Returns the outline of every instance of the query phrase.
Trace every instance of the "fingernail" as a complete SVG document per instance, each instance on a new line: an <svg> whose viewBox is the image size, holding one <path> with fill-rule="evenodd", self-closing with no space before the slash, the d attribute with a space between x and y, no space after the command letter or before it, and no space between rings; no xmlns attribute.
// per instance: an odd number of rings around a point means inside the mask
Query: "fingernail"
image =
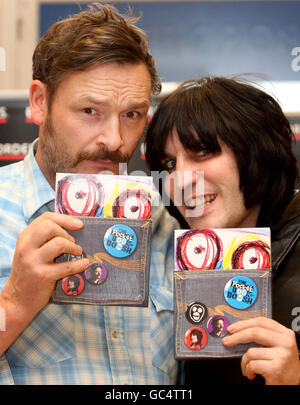
<svg viewBox="0 0 300 405"><path fill-rule="evenodd" d="M230 333L232 333L234 330L235 329L233 325L229 325L227 328L227 331Z"/></svg>
<svg viewBox="0 0 300 405"><path fill-rule="evenodd" d="M90 260L85 258L83 259L83 263L86 269L87 267L88 269L90 262L88 261Z"/></svg>
<svg viewBox="0 0 300 405"><path fill-rule="evenodd" d="M82 226L83 224L84 223L80 220L79 219L73 218L73 223L78 226Z"/></svg>
<svg viewBox="0 0 300 405"><path fill-rule="evenodd" d="M223 344L225 345L229 343L230 342L230 338L228 337L224 337L222 340Z"/></svg>

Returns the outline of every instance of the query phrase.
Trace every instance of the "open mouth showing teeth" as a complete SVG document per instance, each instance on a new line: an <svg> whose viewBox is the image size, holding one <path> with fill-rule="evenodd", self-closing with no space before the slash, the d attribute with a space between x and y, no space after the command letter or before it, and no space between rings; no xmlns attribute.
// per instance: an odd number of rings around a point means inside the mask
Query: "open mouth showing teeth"
<svg viewBox="0 0 300 405"><path fill-rule="evenodd" d="M209 195L205 195L203 199L203 197L198 197L190 201L186 204L186 207L190 209L200 208L209 204L213 201L214 201L217 195L215 194L211 194Z"/></svg>

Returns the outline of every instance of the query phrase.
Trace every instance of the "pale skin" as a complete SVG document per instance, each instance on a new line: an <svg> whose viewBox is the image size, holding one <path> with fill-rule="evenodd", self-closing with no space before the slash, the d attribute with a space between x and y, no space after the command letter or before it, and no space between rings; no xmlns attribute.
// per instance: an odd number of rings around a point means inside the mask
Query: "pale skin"
<svg viewBox="0 0 300 405"><path fill-rule="evenodd" d="M87 173L96 173L105 170L118 175L118 158L122 156L127 159L132 155L141 136L147 119L147 112L150 104L151 88L150 74L143 63L119 65L113 63L104 65L96 65L87 71L73 72L68 74L57 88L50 113L48 109L46 85L38 80L32 82L30 90L30 103L32 119L39 127L39 141L36 160L51 187L55 188L55 171ZM86 270L90 262L84 258L63 263L55 263L54 259L64 253L76 256L82 255L82 248L76 244L74 238L66 231L82 229L83 225L82 221L63 214L48 212L35 219L19 236L17 242L9 279L0 293L0 305L6 312L6 331L0 332L0 355L6 350L26 327L40 310L46 306L52 294L57 280ZM77 160L81 152L85 152L85 159Z"/></svg>
<svg viewBox="0 0 300 405"><path fill-rule="evenodd" d="M231 335L223 338L224 345L231 347L237 344L254 342L265 347L251 348L243 355L241 362L241 368L243 375L251 380L258 374L264 377L266 385L298 385L300 382L300 368L298 352L294 331L271 319L261 317L253 319L237 322L229 326L227 330Z"/></svg>
<svg viewBox="0 0 300 405"><path fill-rule="evenodd" d="M246 211L243 200L243 195L239 188L239 177L234 155L230 149L220 142L221 148L221 153L213 154L204 149L195 152L186 150L180 142L176 129L172 130L167 139L165 147L165 158L162 163L169 172L178 171L181 176L185 171L204 172L204 195L213 196L207 203L201 217L191 218L185 215L188 207L184 205L177 207L188 223L191 228L200 227L204 228L255 227L260 207L254 207ZM257 375L263 375L266 385L291 385L300 384L300 365L295 334L292 330L271 319L260 317L252 319L240 321L230 325L227 330L230 334L222 339L224 345L230 347L240 344L254 342L265 347L249 348L241 359L241 373L251 380ZM183 194L184 190L175 190L170 188L170 197L172 201L176 191Z"/></svg>

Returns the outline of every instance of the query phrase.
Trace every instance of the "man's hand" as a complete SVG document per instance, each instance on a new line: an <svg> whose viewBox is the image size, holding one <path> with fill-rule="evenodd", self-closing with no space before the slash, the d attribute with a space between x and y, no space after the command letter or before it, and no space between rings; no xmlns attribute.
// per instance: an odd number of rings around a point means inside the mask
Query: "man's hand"
<svg viewBox="0 0 300 405"><path fill-rule="evenodd" d="M230 325L227 330L231 335L223 338L223 345L230 347L239 344L254 342L265 347L249 348L242 358L241 363L242 374L250 379L254 379L257 373L263 376L267 385L291 385L300 383L300 367L298 351L294 332L275 321L267 318L260 317L248 320L240 321Z"/></svg>
<svg viewBox="0 0 300 405"><path fill-rule="evenodd" d="M83 259L61 263L55 263L54 259L64 253L68 253L79 257L82 253L82 248L76 244L74 238L65 230L77 230L81 229L83 225L82 221L76 219L71 216L48 212L43 214L32 222L19 236L17 242L10 276L2 292L2 296L12 304L27 317L33 316L47 304L54 289L56 281L71 274L75 274L84 270L88 267L88 259Z"/></svg>

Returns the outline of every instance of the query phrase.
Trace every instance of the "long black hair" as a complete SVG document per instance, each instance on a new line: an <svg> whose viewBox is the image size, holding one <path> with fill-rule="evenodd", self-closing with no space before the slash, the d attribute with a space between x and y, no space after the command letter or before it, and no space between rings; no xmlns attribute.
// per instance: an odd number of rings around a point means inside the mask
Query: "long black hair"
<svg viewBox="0 0 300 405"><path fill-rule="evenodd" d="M146 160L151 171L160 171L164 169L161 163L164 157L164 148L166 140L171 130L175 127L182 145L191 151L196 151L204 147L212 153L222 152L217 138L224 142L233 152L238 166L240 182L240 188L243 194L246 210L258 204L262 205L256 226L271 226L281 215L285 207L292 198L298 179L297 161L292 149L292 143L294 139L289 122L277 101L270 95L245 81L236 78L212 77L206 77L199 80L190 80L185 82L174 91L163 99L157 108L148 127L145 140L146 148ZM172 205L168 210L182 223L183 219L176 208Z"/></svg>

